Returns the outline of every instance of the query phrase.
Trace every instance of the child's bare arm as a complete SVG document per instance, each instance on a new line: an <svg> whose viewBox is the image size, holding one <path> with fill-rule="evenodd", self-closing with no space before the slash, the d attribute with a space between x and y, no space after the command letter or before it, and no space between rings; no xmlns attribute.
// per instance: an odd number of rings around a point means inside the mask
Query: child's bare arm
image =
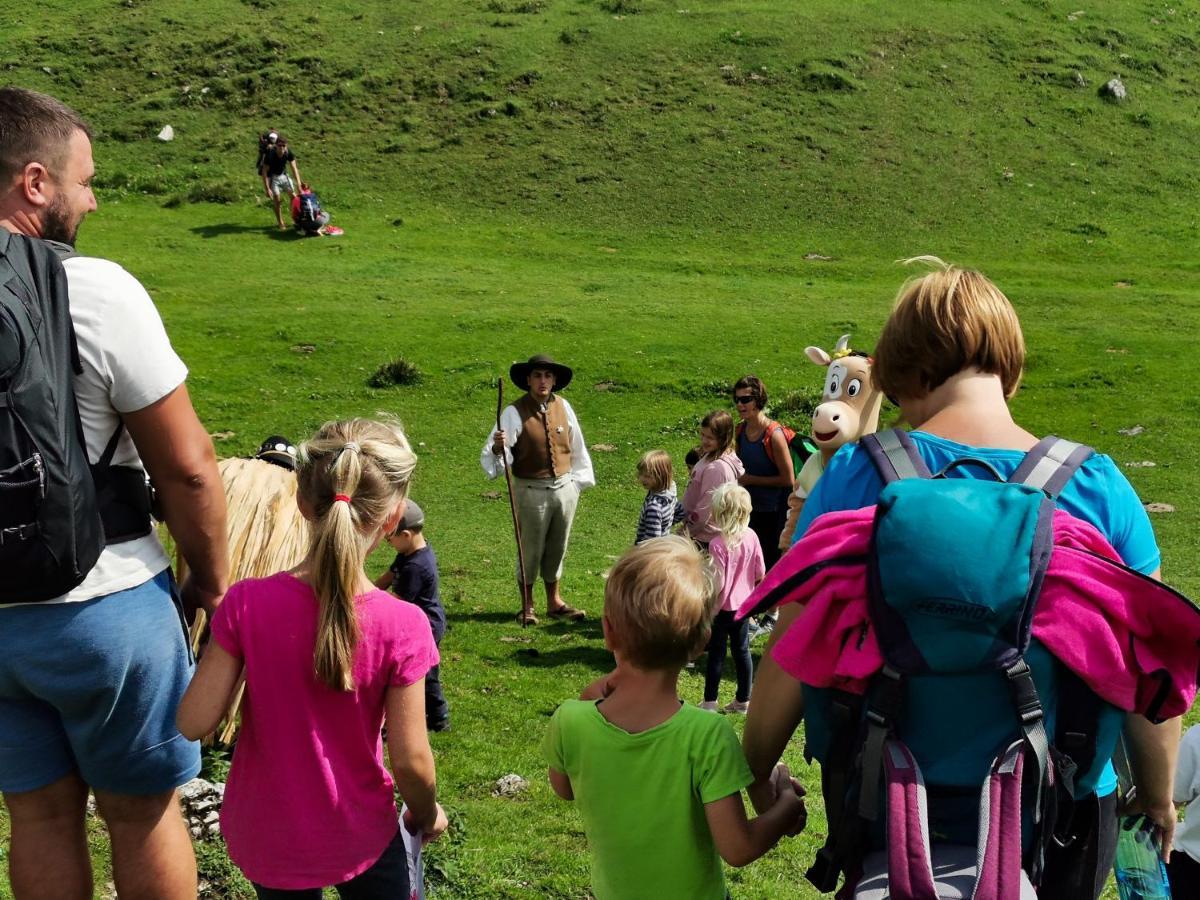
<svg viewBox="0 0 1200 900"><path fill-rule="evenodd" d="M375 580L374 585L378 590L389 590L393 582L393 575L391 569L386 570Z"/></svg>
<svg viewBox="0 0 1200 900"><path fill-rule="evenodd" d="M195 674L179 704L176 722L178 730L187 740L197 740L213 732L229 707L232 694L243 668L242 660L233 656L221 647L216 641L212 641L201 659Z"/></svg>
<svg viewBox="0 0 1200 900"><path fill-rule="evenodd" d="M550 767L548 770L548 775L551 786L555 793L561 798L568 801L574 801L573 789L569 778L565 773Z"/></svg>
<svg viewBox="0 0 1200 900"><path fill-rule="evenodd" d="M765 812L752 820L747 820L745 806L740 792L705 804L705 814L716 848L725 862L734 867L744 866L764 855L786 834L797 834L803 829L806 819L802 790L781 767L783 777L789 782L779 790L775 803Z"/></svg>
<svg viewBox="0 0 1200 900"><path fill-rule="evenodd" d="M389 686L385 698L388 754L397 787L408 809L407 823L412 833L422 833L424 844L437 838L447 827L445 814L436 800L436 769L425 726L424 701L424 678L411 684Z"/></svg>

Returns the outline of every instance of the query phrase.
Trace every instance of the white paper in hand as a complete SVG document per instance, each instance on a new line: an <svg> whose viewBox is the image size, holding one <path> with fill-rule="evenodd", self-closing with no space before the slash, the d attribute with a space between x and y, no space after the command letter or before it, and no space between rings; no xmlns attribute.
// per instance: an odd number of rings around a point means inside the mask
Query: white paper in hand
<svg viewBox="0 0 1200 900"><path fill-rule="evenodd" d="M401 808L401 818L400 825L407 858L410 888L409 900L425 900L425 896L422 861L421 862L422 846L421 834L412 835L404 823L404 816L408 809L406 805Z"/></svg>

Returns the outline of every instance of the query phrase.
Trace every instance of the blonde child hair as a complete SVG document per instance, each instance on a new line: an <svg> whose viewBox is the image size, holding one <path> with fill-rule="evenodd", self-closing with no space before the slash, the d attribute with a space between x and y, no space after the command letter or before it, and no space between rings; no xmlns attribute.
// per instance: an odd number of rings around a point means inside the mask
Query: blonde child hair
<svg viewBox="0 0 1200 900"><path fill-rule="evenodd" d="M747 490L735 482L724 482L712 491L710 513L710 520L713 526L718 529L724 538L727 546L731 548L737 546L749 525L751 510L751 499Z"/></svg>
<svg viewBox="0 0 1200 900"><path fill-rule="evenodd" d="M620 653L634 666L645 670L679 669L698 654L708 642L717 594L717 581L707 559L690 539L676 534L649 540L635 546L622 555L611 571L605 586L604 613Z"/></svg>
<svg viewBox="0 0 1200 900"><path fill-rule="evenodd" d="M673 482L673 463L668 453L660 449L646 451L637 462L637 470L639 477L645 480L648 490L656 492L666 491Z"/></svg>
<svg viewBox="0 0 1200 900"><path fill-rule="evenodd" d="M909 399L924 397L954 375L969 368L999 376L1006 399L1012 397L1020 383L1026 350L1020 323L1008 298L983 273L949 264L936 257L926 256L903 260L904 264L924 264L933 270L908 280L901 288L876 346L872 377L875 384L887 397Z"/></svg>
<svg viewBox="0 0 1200 900"><path fill-rule="evenodd" d="M417 459L399 423L385 423L364 419L325 423L299 450L297 472L299 501L312 517L308 560L311 568L311 584L320 605L313 668L318 679L336 690L353 691L352 660L359 633L354 604L355 589L362 577L366 556L379 540L381 526L406 496Z"/></svg>

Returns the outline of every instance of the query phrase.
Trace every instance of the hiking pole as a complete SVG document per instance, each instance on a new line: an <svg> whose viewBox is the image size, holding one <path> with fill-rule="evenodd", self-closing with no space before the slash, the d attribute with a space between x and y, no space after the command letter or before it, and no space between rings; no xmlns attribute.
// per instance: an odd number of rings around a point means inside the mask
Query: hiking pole
<svg viewBox="0 0 1200 900"><path fill-rule="evenodd" d="M517 549L522 611L521 622L523 628L527 626L529 608L526 604L525 588L527 583L523 555L522 543L519 520L510 467L505 459L504 469L515 540ZM499 377L498 382L498 395L496 415L496 430L501 430L501 415L503 407L503 377Z"/></svg>

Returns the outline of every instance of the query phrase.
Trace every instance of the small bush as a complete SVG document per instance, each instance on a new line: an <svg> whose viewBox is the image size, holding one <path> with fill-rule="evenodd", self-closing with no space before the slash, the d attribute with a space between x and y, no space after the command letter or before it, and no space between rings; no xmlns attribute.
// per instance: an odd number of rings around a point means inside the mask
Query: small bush
<svg viewBox="0 0 1200 900"><path fill-rule="evenodd" d="M603 10L612 14L630 15L642 12L642 3L638 0L600 0L599 6Z"/></svg>
<svg viewBox="0 0 1200 900"><path fill-rule="evenodd" d="M380 366L367 381L368 386L374 388L382 388L396 386L406 386L418 384L423 380L423 375L416 365L400 357Z"/></svg>
<svg viewBox="0 0 1200 900"><path fill-rule="evenodd" d="M806 430L802 427L810 422L814 411L821 401L822 389L814 387L790 392L770 402L770 411L772 416L800 430Z"/></svg>

